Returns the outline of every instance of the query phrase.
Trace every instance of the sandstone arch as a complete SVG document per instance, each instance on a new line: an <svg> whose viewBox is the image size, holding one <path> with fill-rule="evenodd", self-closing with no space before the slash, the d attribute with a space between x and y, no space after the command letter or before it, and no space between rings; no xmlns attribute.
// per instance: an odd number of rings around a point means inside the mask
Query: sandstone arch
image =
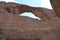
<svg viewBox="0 0 60 40"><path fill-rule="evenodd" d="M4 8L8 11L7 12L14 14L18 14L18 15L25 12L31 12L35 14L37 16L41 18L46 17L47 19L47 14L46 14L39 10L39 8L29 6L25 5L20 4L22 5L17 4L17 5L13 7L14 6L6 6L6 8ZM9 4L9 3L8 2L8 4Z"/></svg>
<svg viewBox="0 0 60 40"><path fill-rule="evenodd" d="M46 16L41 16L46 19L40 21L39 20L35 20L27 17L18 16L19 16L10 12L7 12L8 10L6 12L6 9L5 8L9 6L14 5L13 7L15 7L17 5L16 3L12 3L12 4L11 3L8 4L8 3L3 3L3 5L1 4L0 5L2 5L0 6L0 17L2 18L0 19L0 27L2 30L4 34L4 38L5 38L5 40L60 40L60 19L57 16L55 16L56 15L55 12L53 10L47 9L46 8L35 8L29 11L31 11L35 12L36 15L38 16L38 15L40 15L39 13L42 12L41 14L45 15L46 14L48 18L50 18L50 20L48 20L47 18L45 18ZM21 5L18 5L18 8L20 8ZM9 5L9 4L11 4L11 5ZM36 10L38 10L37 12ZM7 5L5 6L5 5ZM2 7L1 6L2 6ZM13 12L13 11L12 11ZM37 14L38 13L38 14ZM44 14L45 13L45 14ZM40 16L39 17L40 17Z"/></svg>

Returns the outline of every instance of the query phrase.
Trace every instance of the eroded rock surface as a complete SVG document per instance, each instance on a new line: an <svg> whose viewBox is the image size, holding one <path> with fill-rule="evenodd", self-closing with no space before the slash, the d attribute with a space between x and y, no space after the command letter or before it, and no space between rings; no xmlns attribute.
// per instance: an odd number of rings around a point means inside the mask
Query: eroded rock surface
<svg viewBox="0 0 60 40"><path fill-rule="evenodd" d="M50 0L51 4L53 8L56 13L56 14L60 19L60 0Z"/></svg>
<svg viewBox="0 0 60 40"><path fill-rule="evenodd" d="M60 18L57 17L54 11L49 9L36 7L32 7L25 5L15 3L11 3L10 1L10 3L0 2L0 27L2 30L3 31L5 40L60 40ZM27 17L20 16L18 15L24 12L32 12L37 16L41 17L43 19L41 20L37 20Z"/></svg>

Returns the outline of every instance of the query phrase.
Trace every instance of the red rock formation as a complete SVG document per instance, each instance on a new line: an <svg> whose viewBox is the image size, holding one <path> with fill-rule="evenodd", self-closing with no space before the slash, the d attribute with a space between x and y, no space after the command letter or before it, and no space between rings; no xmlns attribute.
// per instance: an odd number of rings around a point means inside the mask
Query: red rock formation
<svg viewBox="0 0 60 40"><path fill-rule="evenodd" d="M56 14L60 19L60 0L50 0L51 2L51 4L53 8L56 13Z"/></svg>
<svg viewBox="0 0 60 40"><path fill-rule="evenodd" d="M26 5L14 3L8 3L7 2L6 7L5 9L10 13L18 14L18 15L25 12L31 12L35 14L35 15L39 17L43 17L44 16L45 18L46 14L44 14L38 9L40 8L31 7ZM15 6L15 4L16 4L16 5ZM14 5L14 6L13 7L13 5Z"/></svg>
<svg viewBox="0 0 60 40"><path fill-rule="evenodd" d="M5 3L5 2L0 2L0 27L2 30L4 34L4 38L5 38L5 40L60 40L60 19L56 15L53 10L47 9L46 8L30 7L30 6L22 5L22 4L17 4L17 3ZM36 15L43 18L42 20L36 20L28 17L19 16L19 13L23 13L23 12L33 12ZM44 14L45 16L43 16ZM21 6L22 6L22 7ZM21 7L21 8L20 8ZM44 19L44 20L43 20ZM48 19L49 19L49 20Z"/></svg>

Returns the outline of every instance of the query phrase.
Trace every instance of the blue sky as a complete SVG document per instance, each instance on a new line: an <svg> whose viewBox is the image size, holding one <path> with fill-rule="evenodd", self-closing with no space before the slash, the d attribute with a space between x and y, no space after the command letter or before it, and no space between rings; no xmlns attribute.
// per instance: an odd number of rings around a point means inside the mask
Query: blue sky
<svg viewBox="0 0 60 40"><path fill-rule="evenodd" d="M53 8L51 6L49 0L16 0L18 3L25 4L36 7L43 7L51 9Z"/></svg>
<svg viewBox="0 0 60 40"><path fill-rule="evenodd" d="M37 7L39 6L40 8L41 2L40 4L41 0L16 0L18 3L25 4L32 6Z"/></svg>
<svg viewBox="0 0 60 40"><path fill-rule="evenodd" d="M0 0L1 1L12 2L21 3L19 4L24 4L36 7L43 7L51 9L53 8L51 6L49 0Z"/></svg>
<svg viewBox="0 0 60 40"><path fill-rule="evenodd" d="M12 2L20 3L21 4L25 4L31 6L38 7L42 7L50 9L52 9L51 5L50 4L49 0L0 0L1 1ZM35 16L31 13L24 12L26 13L22 14L23 16L27 16L35 18ZM36 16L36 18L37 18L37 17Z"/></svg>

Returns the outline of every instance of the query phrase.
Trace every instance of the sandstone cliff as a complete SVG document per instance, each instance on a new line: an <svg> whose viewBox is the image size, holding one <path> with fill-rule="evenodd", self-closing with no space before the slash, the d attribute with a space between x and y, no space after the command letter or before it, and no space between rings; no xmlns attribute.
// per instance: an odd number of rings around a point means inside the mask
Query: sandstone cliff
<svg viewBox="0 0 60 40"><path fill-rule="evenodd" d="M8 2L10 3L0 2L0 27L2 30L3 31L5 40L60 40L60 20L56 15L54 11L49 9L36 7L31 7L26 5L14 3ZM35 14L35 15L40 17L43 19L41 20L37 20L27 17L20 16L18 15L24 12L31 12Z"/></svg>

